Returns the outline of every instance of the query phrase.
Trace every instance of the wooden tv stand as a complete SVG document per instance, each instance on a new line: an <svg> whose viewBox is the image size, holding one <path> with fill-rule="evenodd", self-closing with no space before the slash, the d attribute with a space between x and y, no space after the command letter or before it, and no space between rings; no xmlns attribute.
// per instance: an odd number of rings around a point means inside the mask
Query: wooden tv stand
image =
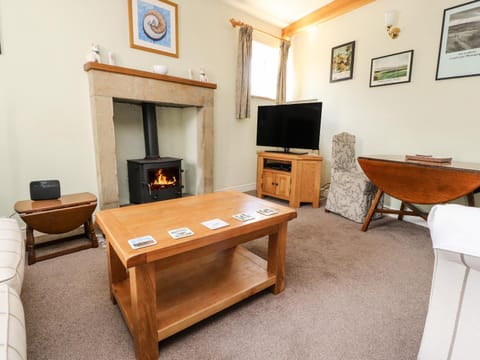
<svg viewBox="0 0 480 360"><path fill-rule="evenodd" d="M319 208L321 172L323 157L316 155L300 155L287 153L265 152L258 152L257 169L257 179L256 188L257 196L261 198L268 196L288 200L290 207L296 208L300 207L300 202L305 202L312 203L313 208Z"/></svg>

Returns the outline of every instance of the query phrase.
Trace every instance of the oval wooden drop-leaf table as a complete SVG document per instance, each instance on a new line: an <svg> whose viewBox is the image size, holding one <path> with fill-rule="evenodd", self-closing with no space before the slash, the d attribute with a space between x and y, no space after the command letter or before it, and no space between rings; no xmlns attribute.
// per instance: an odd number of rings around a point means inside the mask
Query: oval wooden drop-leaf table
<svg viewBox="0 0 480 360"><path fill-rule="evenodd" d="M436 162L434 157L430 161L408 160L403 156L381 155L363 156L358 158L358 162L366 175L378 189L361 230L366 231L375 212L397 214L401 220L404 215L420 216L425 220L428 215L413 204L438 204L445 203L464 196L469 196L469 205L474 205L473 192L480 187L480 164L453 161L447 162ZM402 201L400 210L376 208L383 193L387 194ZM412 211L407 211L404 207L408 208Z"/></svg>

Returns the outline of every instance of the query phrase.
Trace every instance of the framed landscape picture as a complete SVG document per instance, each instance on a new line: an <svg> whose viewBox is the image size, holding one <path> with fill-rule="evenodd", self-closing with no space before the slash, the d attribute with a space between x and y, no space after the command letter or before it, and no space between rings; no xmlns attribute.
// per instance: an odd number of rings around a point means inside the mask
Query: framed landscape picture
<svg viewBox="0 0 480 360"><path fill-rule="evenodd" d="M354 55L355 49L355 41L351 41L353 42L346 43L333 48L332 47L331 60L330 82L334 82L351 79L353 78Z"/></svg>
<svg viewBox="0 0 480 360"><path fill-rule="evenodd" d="M480 1L477 0L446 9L444 12L436 75L437 80L480 75Z"/></svg>
<svg viewBox="0 0 480 360"><path fill-rule="evenodd" d="M130 41L130 47L174 57L178 57L178 23L177 4L166 0L129 0L129 19Z"/></svg>
<svg viewBox="0 0 480 360"><path fill-rule="evenodd" d="M374 58L371 61L370 83L370 87L389 85L410 82L411 80L411 76L413 56L413 50L406 51L380 57Z"/></svg>

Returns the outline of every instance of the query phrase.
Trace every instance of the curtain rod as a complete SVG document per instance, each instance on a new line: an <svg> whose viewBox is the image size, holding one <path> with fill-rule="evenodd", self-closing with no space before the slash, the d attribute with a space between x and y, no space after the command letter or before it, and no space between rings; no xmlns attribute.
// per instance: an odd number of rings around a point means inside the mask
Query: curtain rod
<svg viewBox="0 0 480 360"><path fill-rule="evenodd" d="M289 39L284 37L279 37L270 33L254 27L252 26L252 27L254 30L262 33L280 40L284 40ZM242 26L246 25L250 26L252 25L250 25L238 20L236 20L233 18L232 18L229 20L234 28L237 26Z"/></svg>

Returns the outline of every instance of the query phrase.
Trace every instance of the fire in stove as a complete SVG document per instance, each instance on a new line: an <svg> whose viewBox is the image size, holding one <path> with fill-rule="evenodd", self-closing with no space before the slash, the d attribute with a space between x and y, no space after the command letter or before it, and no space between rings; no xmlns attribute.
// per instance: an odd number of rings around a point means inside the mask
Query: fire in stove
<svg viewBox="0 0 480 360"><path fill-rule="evenodd" d="M178 168L160 168L156 170L154 169L149 169L149 175L148 173L149 183L149 188L152 190L156 190L163 189L171 187L175 187L177 184L177 178Z"/></svg>

